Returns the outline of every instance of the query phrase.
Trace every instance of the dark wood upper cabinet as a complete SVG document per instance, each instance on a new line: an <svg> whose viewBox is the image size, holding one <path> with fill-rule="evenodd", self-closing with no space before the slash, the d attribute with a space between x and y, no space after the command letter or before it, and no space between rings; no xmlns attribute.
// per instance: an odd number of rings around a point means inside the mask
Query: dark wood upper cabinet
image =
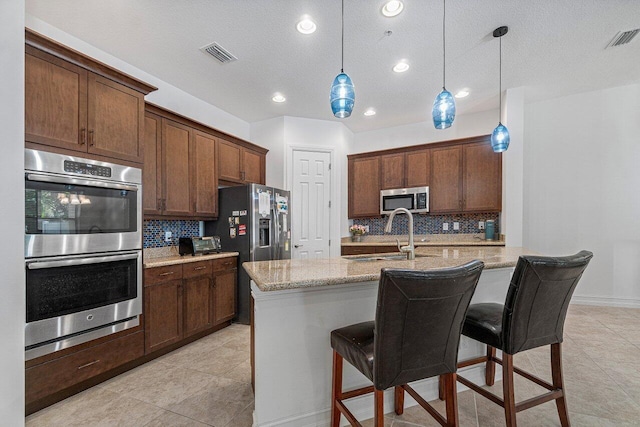
<svg viewBox="0 0 640 427"><path fill-rule="evenodd" d="M164 198L163 196L163 215L187 217L192 215L190 168L190 155L192 135L192 130L187 126L162 118L162 161Z"/></svg>
<svg viewBox="0 0 640 427"><path fill-rule="evenodd" d="M162 140L161 136L162 122L161 117L150 113L146 113L145 118L145 134L143 147L144 151L143 184L143 207L145 215L157 215L161 214L162 208Z"/></svg>
<svg viewBox="0 0 640 427"><path fill-rule="evenodd" d="M410 188L413 187L421 187L430 185L431 166L431 154L430 150L427 149L423 150L406 152L406 186Z"/></svg>
<svg viewBox="0 0 640 427"><path fill-rule="evenodd" d="M219 139L217 155L218 159L218 179L223 182L242 184L252 183L265 184L265 162L266 154L223 139Z"/></svg>
<svg viewBox="0 0 640 427"><path fill-rule="evenodd" d="M464 145L463 148L463 200L465 212L481 212L500 211L502 204L502 156L493 152L489 141Z"/></svg>
<svg viewBox="0 0 640 427"><path fill-rule="evenodd" d="M502 156L492 152L488 136L477 137L367 153L362 153L348 156L349 177L348 188L349 218L379 217L379 195L381 189L428 186L430 194L430 214L477 212L498 212L502 210L501 202L502 172L501 168Z"/></svg>
<svg viewBox="0 0 640 427"><path fill-rule="evenodd" d="M380 157L381 169L381 189L392 189L405 187L405 153L399 153L397 154L385 155Z"/></svg>
<svg viewBox="0 0 640 427"><path fill-rule="evenodd" d="M193 174L193 195L195 199L193 203L193 213L197 216L217 216L217 179L215 155L215 151L216 139L209 135L198 131L194 131L193 152L193 156L191 160L191 170Z"/></svg>
<svg viewBox="0 0 640 427"><path fill-rule="evenodd" d="M349 158L348 163L348 206L349 218L356 218L380 216L380 156L374 156L362 158Z"/></svg>
<svg viewBox="0 0 640 427"><path fill-rule="evenodd" d="M117 159L134 163L142 163L144 132L144 95L157 89L138 80L27 29L25 37L25 144L38 144L64 150L85 153L85 157L101 160Z"/></svg>
<svg viewBox="0 0 640 427"><path fill-rule="evenodd" d="M431 171L430 194L430 213L460 212L463 208L462 201L462 150L461 146L453 146L455 147L440 148L431 150Z"/></svg>

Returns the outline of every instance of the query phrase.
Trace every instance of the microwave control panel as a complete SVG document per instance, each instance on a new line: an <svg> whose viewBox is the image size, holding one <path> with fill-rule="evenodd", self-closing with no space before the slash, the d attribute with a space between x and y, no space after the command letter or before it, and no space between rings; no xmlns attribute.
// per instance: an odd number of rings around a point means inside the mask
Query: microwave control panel
<svg viewBox="0 0 640 427"><path fill-rule="evenodd" d="M64 163L64 168L65 172L96 176L109 178L112 174L111 168L107 167L101 166L78 162L65 160Z"/></svg>
<svg viewBox="0 0 640 427"><path fill-rule="evenodd" d="M416 202L416 209L426 209L427 207L427 193L417 193Z"/></svg>

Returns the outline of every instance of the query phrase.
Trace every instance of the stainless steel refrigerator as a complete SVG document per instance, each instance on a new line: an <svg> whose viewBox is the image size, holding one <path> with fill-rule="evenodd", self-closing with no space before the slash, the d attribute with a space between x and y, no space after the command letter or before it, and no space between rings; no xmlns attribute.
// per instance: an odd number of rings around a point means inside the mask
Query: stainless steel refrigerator
<svg viewBox="0 0 640 427"><path fill-rule="evenodd" d="M222 251L239 251L237 305L236 322L247 324L250 322L250 278L242 267L242 262L284 259L291 259L291 218L289 214L291 192L257 184L251 184L244 186L223 188L219 189L219 220L205 223L205 235L220 235Z"/></svg>

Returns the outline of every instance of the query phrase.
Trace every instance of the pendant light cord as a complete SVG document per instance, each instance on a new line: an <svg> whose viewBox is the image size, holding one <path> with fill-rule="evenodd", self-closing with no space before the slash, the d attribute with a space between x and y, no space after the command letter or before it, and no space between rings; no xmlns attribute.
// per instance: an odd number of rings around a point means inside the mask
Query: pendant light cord
<svg viewBox="0 0 640 427"><path fill-rule="evenodd" d="M446 0L443 0L443 38L442 36L443 42L443 89L445 88L446 64L446 50L445 35L445 31L446 9Z"/></svg>
<svg viewBox="0 0 640 427"><path fill-rule="evenodd" d="M341 31L341 73L345 72L344 71L343 67L344 59L344 0L342 0L342 4Z"/></svg>
<svg viewBox="0 0 640 427"><path fill-rule="evenodd" d="M499 123L501 123L502 103L501 78L502 79L501 75L502 71L502 50L501 46L502 36L500 36L499 39L499 46L500 51L499 58L499 106Z"/></svg>

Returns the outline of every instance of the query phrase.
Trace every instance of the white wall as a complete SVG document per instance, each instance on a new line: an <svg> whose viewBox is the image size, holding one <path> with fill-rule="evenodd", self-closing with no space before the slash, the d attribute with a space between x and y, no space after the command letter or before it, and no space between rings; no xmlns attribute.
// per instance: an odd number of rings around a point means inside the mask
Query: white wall
<svg viewBox="0 0 640 427"><path fill-rule="evenodd" d="M594 257L578 287L574 301L640 306L640 84L578 94L527 105L525 111L524 246L544 254L570 254L582 249L592 250Z"/></svg>
<svg viewBox="0 0 640 427"><path fill-rule="evenodd" d="M497 124L498 118L498 109L465 115L457 115L451 128L440 130L435 129L431 120L418 123L354 134L353 144L349 145L349 154L381 150L450 140L481 135L486 135L491 133ZM425 117L430 117L430 111L425 113Z"/></svg>
<svg viewBox="0 0 640 427"><path fill-rule="evenodd" d="M145 97L147 101L212 127L243 139L249 139L250 131L249 123L220 109L149 74L69 34L64 32L37 18L27 14L25 23L27 27L60 43L76 50L90 57L100 61L158 88L158 90L151 93Z"/></svg>
<svg viewBox="0 0 640 427"><path fill-rule="evenodd" d="M501 233L505 234L505 245L511 247L523 247L523 211L524 149L525 142L524 133L524 118L525 114L524 93L524 87L506 90L503 99L504 108L502 122L508 128L510 136L510 144L508 150L503 153L502 172L502 196Z"/></svg>
<svg viewBox="0 0 640 427"><path fill-rule="evenodd" d="M4 244L0 248L0 269L2 276L0 291L0 335L3 341L0 350L0 424L8 426L24 426L24 329L25 307L24 263L23 252L24 232L21 224L24 224L24 144L24 0L0 1L0 67L2 74L0 81L0 143L2 147L2 154L0 158L0 168L2 176L0 215L2 219Z"/></svg>
<svg viewBox="0 0 640 427"><path fill-rule="evenodd" d="M332 175L333 179L332 188L334 196L332 202L338 217L337 221L331 221L331 238L333 242L339 242L341 235L348 235L347 208L347 167L346 160L347 148L353 138L353 133L346 128L341 122L310 119L286 116L254 123L251 126L251 141L270 150L267 155L266 185L289 189L290 185L288 176L291 166L288 157L291 147L313 147L333 150L333 156ZM331 254L335 256L341 255L339 245L333 244L331 248Z"/></svg>

